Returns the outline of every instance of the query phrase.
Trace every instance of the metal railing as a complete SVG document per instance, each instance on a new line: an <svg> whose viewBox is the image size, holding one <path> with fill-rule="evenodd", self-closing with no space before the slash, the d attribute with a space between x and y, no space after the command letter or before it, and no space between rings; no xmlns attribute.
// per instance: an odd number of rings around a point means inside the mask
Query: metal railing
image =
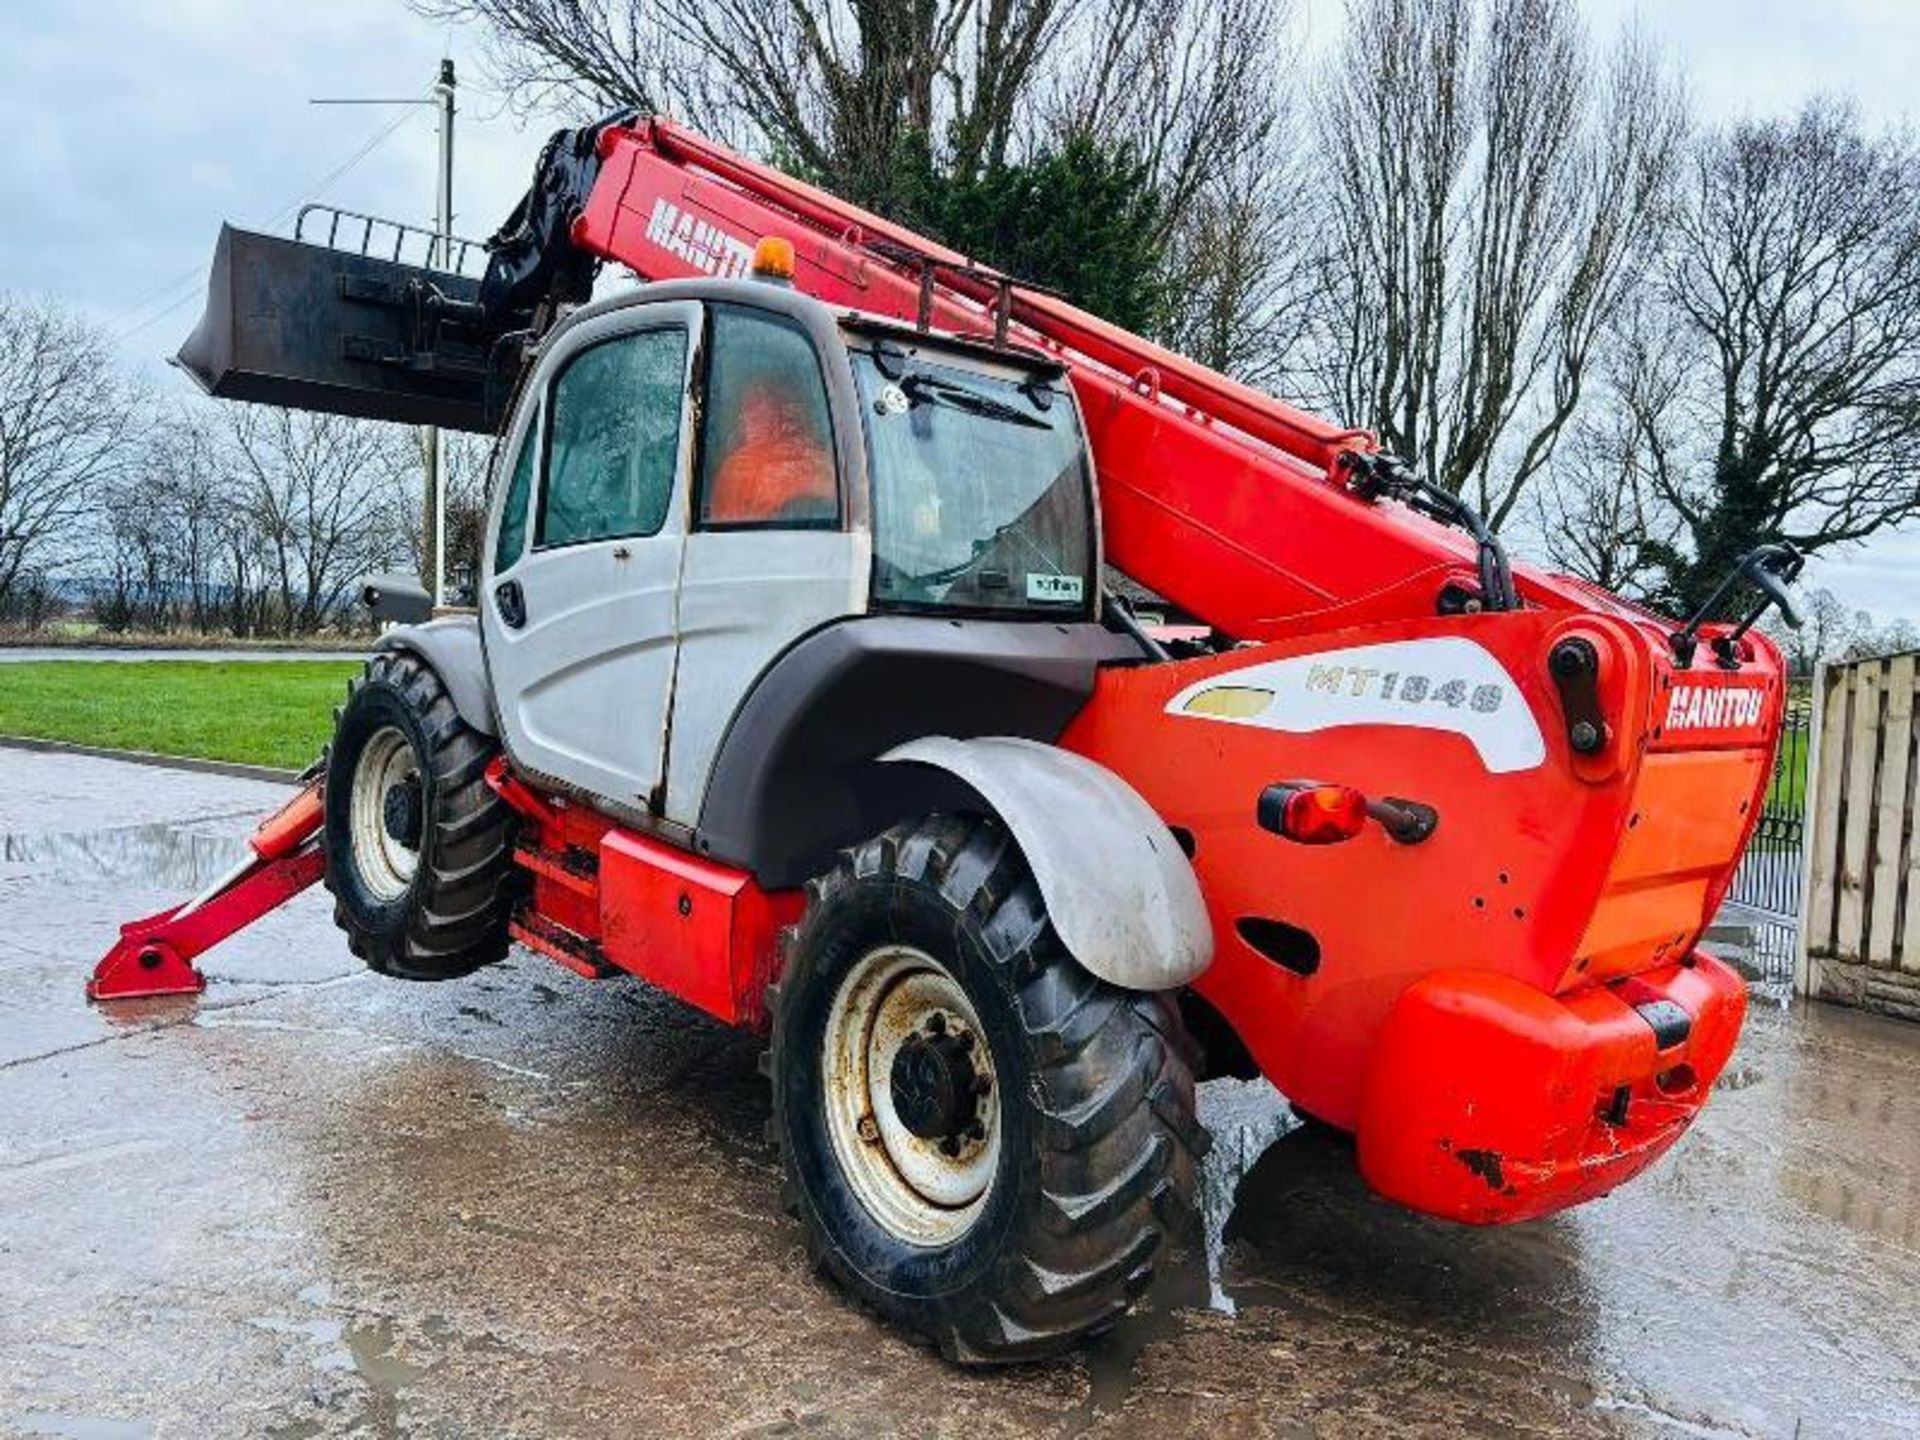
<svg viewBox="0 0 1920 1440"><path fill-rule="evenodd" d="M296 218L293 239L450 274L478 278L485 268L487 253L484 243L457 236L449 237L444 246L449 253L443 258L441 239L432 229L320 203L303 205ZM310 216L315 217L315 235L310 237L306 232Z"/></svg>

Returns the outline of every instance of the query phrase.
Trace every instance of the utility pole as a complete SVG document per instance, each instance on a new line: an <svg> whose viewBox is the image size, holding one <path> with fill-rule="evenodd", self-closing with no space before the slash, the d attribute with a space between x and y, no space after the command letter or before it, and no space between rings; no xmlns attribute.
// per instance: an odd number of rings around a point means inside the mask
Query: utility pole
<svg viewBox="0 0 1920 1440"><path fill-rule="evenodd" d="M437 249L430 251L429 263L452 268L452 187L456 73L451 58L442 58L434 95L438 110L438 176L436 218ZM427 473L426 522L429 550L430 591L435 609L445 606L446 497L443 459L439 427L425 426L424 443Z"/></svg>
<svg viewBox="0 0 1920 1440"><path fill-rule="evenodd" d="M430 98L323 98L309 102L320 105L431 105L436 107L438 148L434 232L426 259L427 267L453 268L452 228L453 206L452 178L456 80L453 60L443 57ZM423 523L426 577L434 608L445 606L445 482L440 432L436 425L421 428L426 473Z"/></svg>

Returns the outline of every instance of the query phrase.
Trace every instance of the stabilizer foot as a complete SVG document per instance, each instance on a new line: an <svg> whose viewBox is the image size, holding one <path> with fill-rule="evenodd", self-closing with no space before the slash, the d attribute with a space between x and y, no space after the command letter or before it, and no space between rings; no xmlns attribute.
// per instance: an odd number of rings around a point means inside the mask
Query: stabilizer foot
<svg viewBox="0 0 1920 1440"><path fill-rule="evenodd" d="M193 964L194 958L316 882L324 874L325 858L318 841L323 820L320 779L314 779L257 829L250 839L248 857L192 901L122 926L119 940L96 967L86 986L87 999L98 1002L168 995L197 994L205 989L206 978Z"/></svg>
<svg viewBox="0 0 1920 1440"><path fill-rule="evenodd" d="M191 963L166 945L142 940L140 935L153 921L136 922L123 928L122 939L98 965L85 987L88 1000L99 1001L201 993L205 989L206 977Z"/></svg>

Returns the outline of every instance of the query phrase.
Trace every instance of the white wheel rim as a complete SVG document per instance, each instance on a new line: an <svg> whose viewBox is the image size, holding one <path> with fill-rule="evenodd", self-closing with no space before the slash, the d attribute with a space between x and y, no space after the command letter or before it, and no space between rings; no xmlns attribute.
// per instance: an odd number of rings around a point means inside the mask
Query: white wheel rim
<svg viewBox="0 0 1920 1440"><path fill-rule="evenodd" d="M833 1000L823 1038L822 1066L828 1131L839 1166L864 1207L887 1231L908 1244L933 1248L950 1244L965 1234L985 1207L998 1165L1002 1127L999 1084L993 1058L975 1011L957 980L927 953L911 946L886 945L867 952L850 968ZM891 1087L895 1060L911 1037L931 1034L929 1023L941 1026L939 1033L971 1038L968 1056L979 1087L973 1118L980 1133L938 1140L915 1135L896 1109Z"/></svg>
<svg viewBox="0 0 1920 1440"><path fill-rule="evenodd" d="M410 743L402 730L389 726L376 731L366 742L355 767L349 801L349 829L355 866L364 885L376 899L390 902L403 896L411 885L418 863L417 851L389 834L386 823L387 796L393 789L411 783L418 785L419 769Z"/></svg>

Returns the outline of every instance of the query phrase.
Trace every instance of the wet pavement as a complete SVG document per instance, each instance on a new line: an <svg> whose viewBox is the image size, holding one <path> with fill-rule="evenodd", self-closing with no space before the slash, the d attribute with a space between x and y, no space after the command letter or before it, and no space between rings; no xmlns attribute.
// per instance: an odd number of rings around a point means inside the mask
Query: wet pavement
<svg viewBox="0 0 1920 1440"><path fill-rule="evenodd" d="M1067 1360L1009 1372L964 1373L870 1321L809 1272L795 1227L781 1215L755 1044L631 983L591 984L525 954L464 983L407 986L360 973L313 891L208 958L205 997L89 1010L79 984L120 921L176 900L228 864L249 821L285 793L259 782L0 749L0 1434L78 1436L782 1434L1153 1435L1546 1434L1887 1436L1920 1433L1920 1029L1839 1011L1758 1008L1720 1094L1663 1167L1612 1197L1546 1222L1488 1232L1424 1222L1368 1197L1339 1145L1297 1128L1262 1088L1223 1082L1202 1092L1215 1129L1213 1255L1196 1243L1136 1318Z"/></svg>

